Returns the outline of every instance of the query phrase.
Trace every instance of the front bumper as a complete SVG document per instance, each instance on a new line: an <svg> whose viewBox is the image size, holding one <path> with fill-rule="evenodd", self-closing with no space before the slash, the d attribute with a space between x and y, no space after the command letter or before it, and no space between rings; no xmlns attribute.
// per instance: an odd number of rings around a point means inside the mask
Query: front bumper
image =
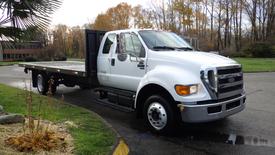
<svg viewBox="0 0 275 155"><path fill-rule="evenodd" d="M188 105L182 104L180 105L184 107L181 113L182 121L184 122L195 123L204 122L208 122L218 120L229 116L237 113L241 111L245 108L245 101L246 97L247 96L243 95L242 96L229 100L221 102L209 104L199 105Z"/></svg>

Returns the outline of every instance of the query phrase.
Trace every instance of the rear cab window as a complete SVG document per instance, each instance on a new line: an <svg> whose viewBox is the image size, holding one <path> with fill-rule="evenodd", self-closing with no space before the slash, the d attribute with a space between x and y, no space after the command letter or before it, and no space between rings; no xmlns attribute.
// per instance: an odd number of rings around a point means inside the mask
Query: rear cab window
<svg viewBox="0 0 275 155"><path fill-rule="evenodd" d="M113 46L116 38L116 34L109 34L106 39L104 45L102 53L105 54L109 54L110 52L110 48L111 50L112 44Z"/></svg>

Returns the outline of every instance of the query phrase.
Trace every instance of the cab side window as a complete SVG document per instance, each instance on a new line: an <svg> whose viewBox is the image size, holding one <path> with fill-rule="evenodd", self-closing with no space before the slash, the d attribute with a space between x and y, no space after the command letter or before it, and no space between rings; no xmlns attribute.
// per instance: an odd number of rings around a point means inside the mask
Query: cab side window
<svg viewBox="0 0 275 155"><path fill-rule="evenodd" d="M121 39L121 52L124 53L130 54L138 57L145 57L145 50L141 42L136 34L132 33L122 33L121 36L120 41Z"/></svg>
<svg viewBox="0 0 275 155"><path fill-rule="evenodd" d="M110 50L112 46L112 44L113 46L116 38L116 34L109 34L106 39L104 44L103 51L102 53L105 54L109 54Z"/></svg>

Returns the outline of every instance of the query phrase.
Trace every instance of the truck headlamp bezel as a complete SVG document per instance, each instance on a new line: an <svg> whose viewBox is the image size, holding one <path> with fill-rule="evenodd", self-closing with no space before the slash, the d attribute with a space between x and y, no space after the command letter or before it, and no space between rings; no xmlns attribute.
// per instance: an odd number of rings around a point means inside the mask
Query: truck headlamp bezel
<svg viewBox="0 0 275 155"><path fill-rule="evenodd" d="M216 93L217 91L218 93L218 82L217 71L213 69L207 69L209 70L201 71L201 79L204 81L202 82L206 82L208 88L209 88Z"/></svg>

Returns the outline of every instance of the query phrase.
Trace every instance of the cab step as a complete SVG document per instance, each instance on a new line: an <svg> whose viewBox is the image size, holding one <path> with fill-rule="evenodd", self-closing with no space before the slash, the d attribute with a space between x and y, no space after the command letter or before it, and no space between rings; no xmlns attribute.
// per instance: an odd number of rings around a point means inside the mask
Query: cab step
<svg viewBox="0 0 275 155"><path fill-rule="evenodd" d="M130 109L134 110L135 96L135 92L123 90L122 89L118 89L109 87L102 87L94 89L95 92L99 92L99 100L105 103L106 104L111 104L109 105L120 107L120 108L123 107L129 110Z"/></svg>
<svg viewBox="0 0 275 155"><path fill-rule="evenodd" d="M108 101L108 99L96 99L96 100L98 103L111 108L117 110L129 113L132 112L136 111L132 108L127 107L116 104Z"/></svg>

